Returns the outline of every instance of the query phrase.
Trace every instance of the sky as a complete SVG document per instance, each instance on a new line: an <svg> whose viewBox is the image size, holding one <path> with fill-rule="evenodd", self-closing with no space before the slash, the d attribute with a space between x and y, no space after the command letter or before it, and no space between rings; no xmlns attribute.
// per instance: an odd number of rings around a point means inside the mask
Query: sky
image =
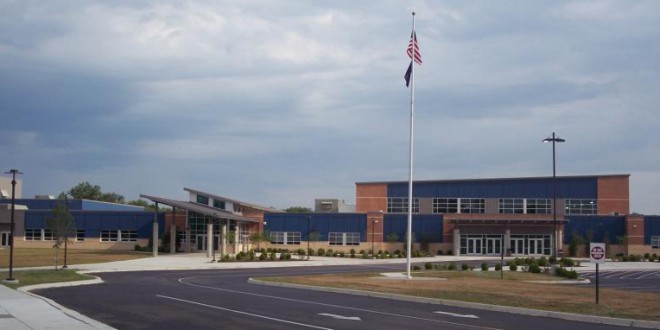
<svg viewBox="0 0 660 330"><path fill-rule="evenodd" d="M413 10L423 64L415 67L414 178L424 180L552 176L552 146L541 141L555 132L567 142L557 145L557 175L630 174L631 212L660 215L660 1L103 1L0 1L0 168L22 170L24 197L40 194L56 195L84 181L101 186L104 192L118 192L131 201L143 194L186 200L185 187L272 207L313 206L315 198L338 198L355 204L355 182L408 180L410 94L403 77L410 61L405 53L411 33Z"/></svg>

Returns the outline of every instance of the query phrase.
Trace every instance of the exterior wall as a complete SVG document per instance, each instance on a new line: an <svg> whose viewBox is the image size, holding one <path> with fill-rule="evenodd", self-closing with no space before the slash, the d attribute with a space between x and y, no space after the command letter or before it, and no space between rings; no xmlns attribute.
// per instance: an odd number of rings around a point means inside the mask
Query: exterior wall
<svg viewBox="0 0 660 330"><path fill-rule="evenodd" d="M587 238L590 233L593 235L592 240L594 242L602 242L614 244L618 242L618 237L623 237L626 233L626 221L624 216L566 216L569 221L565 226L564 243L569 244L573 238L573 234L577 234L583 238Z"/></svg>
<svg viewBox="0 0 660 330"><path fill-rule="evenodd" d="M629 215L625 217L626 235L627 233L629 247L636 245L644 245L644 217L640 215Z"/></svg>
<svg viewBox="0 0 660 330"><path fill-rule="evenodd" d="M367 214L349 213L266 213L264 219L267 224L264 229L273 232L278 232L282 231L289 232L301 232L301 241L306 241L308 238L308 233L316 231L321 234L320 241L328 241L328 232L360 232L360 242L367 242Z"/></svg>
<svg viewBox="0 0 660 330"><path fill-rule="evenodd" d="M363 213L382 210L385 213L387 209L388 186L384 183L356 183L356 212Z"/></svg>
<svg viewBox="0 0 660 330"><path fill-rule="evenodd" d="M77 241L69 243L68 249L81 249L100 250L134 250L136 244L142 246L147 246L150 239L139 239L135 242L101 242L99 238L94 239L88 238L84 241ZM16 236L15 245L18 248L53 248L54 241L27 241L22 237Z"/></svg>
<svg viewBox="0 0 660 330"><path fill-rule="evenodd" d="M651 245L651 236L660 236L660 216L644 216L644 245Z"/></svg>
<svg viewBox="0 0 660 330"><path fill-rule="evenodd" d="M412 224L412 231L414 235L414 241L420 243L438 243L443 242L443 215L439 214L433 215L413 215ZM397 234L399 242L404 242L407 231L407 215L403 214L384 214L384 220L383 237L384 241L388 241L389 234Z"/></svg>
<svg viewBox="0 0 660 330"><path fill-rule="evenodd" d="M614 176L598 177L598 198L597 213L601 215L612 214L619 214L624 215L629 214L629 175L623 175L621 176Z"/></svg>
<svg viewBox="0 0 660 330"><path fill-rule="evenodd" d="M2 194L0 196L1 201L4 194L9 201L7 202L10 203L12 192L12 176L0 176L0 189L2 190ZM17 174L15 187L14 196L15 199L20 199L22 195L22 178L21 180Z"/></svg>

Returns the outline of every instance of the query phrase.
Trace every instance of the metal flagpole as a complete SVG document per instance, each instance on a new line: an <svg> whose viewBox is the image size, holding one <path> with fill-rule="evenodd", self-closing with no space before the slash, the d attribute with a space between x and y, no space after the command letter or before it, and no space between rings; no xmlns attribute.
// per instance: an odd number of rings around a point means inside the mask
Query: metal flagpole
<svg viewBox="0 0 660 330"><path fill-rule="evenodd" d="M411 280L411 265L412 243L412 231L413 181L413 160L414 114L414 73L416 49L413 43L412 55L411 76L410 113L409 162L408 206L407 229L407 247L406 251L407 260L406 269L407 278ZM411 42L416 43L415 26L415 12L412 12L412 29L413 33Z"/></svg>

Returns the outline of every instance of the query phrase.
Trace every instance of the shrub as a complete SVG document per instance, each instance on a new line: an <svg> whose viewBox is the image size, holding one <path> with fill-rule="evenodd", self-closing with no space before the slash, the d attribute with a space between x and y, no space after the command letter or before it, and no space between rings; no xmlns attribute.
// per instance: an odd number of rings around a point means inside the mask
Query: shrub
<svg viewBox="0 0 660 330"><path fill-rule="evenodd" d="M361 250L360 249L359 254L364 254L367 252L365 250Z"/></svg>
<svg viewBox="0 0 660 330"><path fill-rule="evenodd" d="M394 254L397 255L401 255L401 251L397 249L397 250L394 251Z"/></svg>
<svg viewBox="0 0 660 330"><path fill-rule="evenodd" d="M443 255L443 251L441 250L437 250L437 255Z"/></svg>
<svg viewBox="0 0 660 330"><path fill-rule="evenodd" d="M532 273L541 273L541 269L538 265L534 264L529 266L529 272Z"/></svg>
<svg viewBox="0 0 660 330"><path fill-rule="evenodd" d="M550 256L549 261L550 264L555 264L557 263L557 259L556 256Z"/></svg>
<svg viewBox="0 0 660 330"><path fill-rule="evenodd" d="M484 271L488 271L489 269L488 264L486 262L482 262L481 265L481 270Z"/></svg>
<svg viewBox="0 0 660 330"><path fill-rule="evenodd" d="M304 249L300 248L298 249L297 250L297 254L302 256L306 255L304 254L306 253Z"/></svg>
<svg viewBox="0 0 660 330"><path fill-rule="evenodd" d="M451 262L448 266L448 270L456 270L456 264L453 262Z"/></svg>
<svg viewBox="0 0 660 330"><path fill-rule="evenodd" d="M495 266L495 271L501 271L502 269L502 265L501 263L497 263Z"/></svg>
<svg viewBox="0 0 660 330"><path fill-rule="evenodd" d="M308 250L308 254L309 256L313 256L315 253L314 249L310 248Z"/></svg>
<svg viewBox="0 0 660 330"><path fill-rule="evenodd" d="M267 254L263 252L262 252L259 257L259 260L263 261L267 259Z"/></svg>
<svg viewBox="0 0 660 330"><path fill-rule="evenodd" d="M453 251L450 249L448 250L447 251L447 255L453 255Z"/></svg>
<svg viewBox="0 0 660 330"><path fill-rule="evenodd" d="M421 270L420 266L416 265L414 265L413 267L412 265L412 270L416 270L417 271Z"/></svg>
<svg viewBox="0 0 660 330"><path fill-rule="evenodd" d="M320 247L317 251L317 255L320 256L324 256L325 254L325 249L321 248Z"/></svg>
<svg viewBox="0 0 660 330"><path fill-rule="evenodd" d="M539 259L538 264L538 266L545 267L549 266L549 263L546 257L544 256L543 256Z"/></svg>
<svg viewBox="0 0 660 330"><path fill-rule="evenodd" d="M339 256L343 258L345 257L345 251L344 253L343 251L339 253Z"/></svg>
<svg viewBox="0 0 660 330"><path fill-rule="evenodd" d="M285 257L285 260L290 260L291 258L291 254L289 253L284 253Z"/></svg>
<svg viewBox="0 0 660 330"><path fill-rule="evenodd" d="M355 249L350 249L350 254L354 255L356 253Z"/></svg>
<svg viewBox="0 0 660 330"><path fill-rule="evenodd" d="M464 272L465 271L469 269L469 266L466 264L464 262L461 266L461 268Z"/></svg>
<svg viewBox="0 0 660 330"><path fill-rule="evenodd" d="M644 255L644 259L647 260L649 260L651 256L650 253L645 253Z"/></svg>
<svg viewBox="0 0 660 330"><path fill-rule="evenodd" d="M362 254L362 259L368 259L369 257L369 256L366 252Z"/></svg>
<svg viewBox="0 0 660 330"><path fill-rule="evenodd" d="M428 270L432 270L433 268L433 264L429 262L428 262L424 264L425 269Z"/></svg>
<svg viewBox="0 0 660 330"><path fill-rule="evenodd" d="M574 260L570 258L566 258L562 257L559 261L560 266L565 267L571 267L575 266L575 264Z"/></svg>
<svg viewBox="0 0 660 330"><path fill-rule="evenodd" d="M271 252L270 256L270 260L273 261L275 261L277 258L276 252Z"/></svg>
<svg viewBox="0 0 660 330"><path fill-rule="evenodd" d="M511 263L509 267L510 269L510 271L517 271L518 266L514 263Z"/></svg>

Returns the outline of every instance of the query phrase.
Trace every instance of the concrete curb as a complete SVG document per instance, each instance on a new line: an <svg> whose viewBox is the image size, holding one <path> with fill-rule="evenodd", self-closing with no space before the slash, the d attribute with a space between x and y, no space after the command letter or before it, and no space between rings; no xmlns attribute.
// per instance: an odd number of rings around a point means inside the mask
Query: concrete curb
<svg viewBox="0 0 660 330"><path fill-rule="evenodd" d="M83 285L87 285L100 284L105 282L100 278L93 275L94 279L81 281L65 282L49 283L27 286L17 288L17 290L38 299L42 300L70 317L79 321L93 328L110 330L115 328L109 326L103 323L88 317L76 311L67 308L48 298L29 292L32 290L61 287L69 287Z"/></svg>
<svg viewBox="0 0 660 330"><path fill-rule="evenodd" d="M634 327L656 329L660 329L660 322L655 321L613 318L589 315L530 309L526 308L502 306L459 301L409 296L397 294L366 291L350 289L333 288L286 283L268 282L250 278L247 283L260 285L293 288L338 293L381 298L405 301L457 307L469 308L514 314L533 316L548 317L572 321L577 321L590 323L612 325L626 327Z"/></svg>

